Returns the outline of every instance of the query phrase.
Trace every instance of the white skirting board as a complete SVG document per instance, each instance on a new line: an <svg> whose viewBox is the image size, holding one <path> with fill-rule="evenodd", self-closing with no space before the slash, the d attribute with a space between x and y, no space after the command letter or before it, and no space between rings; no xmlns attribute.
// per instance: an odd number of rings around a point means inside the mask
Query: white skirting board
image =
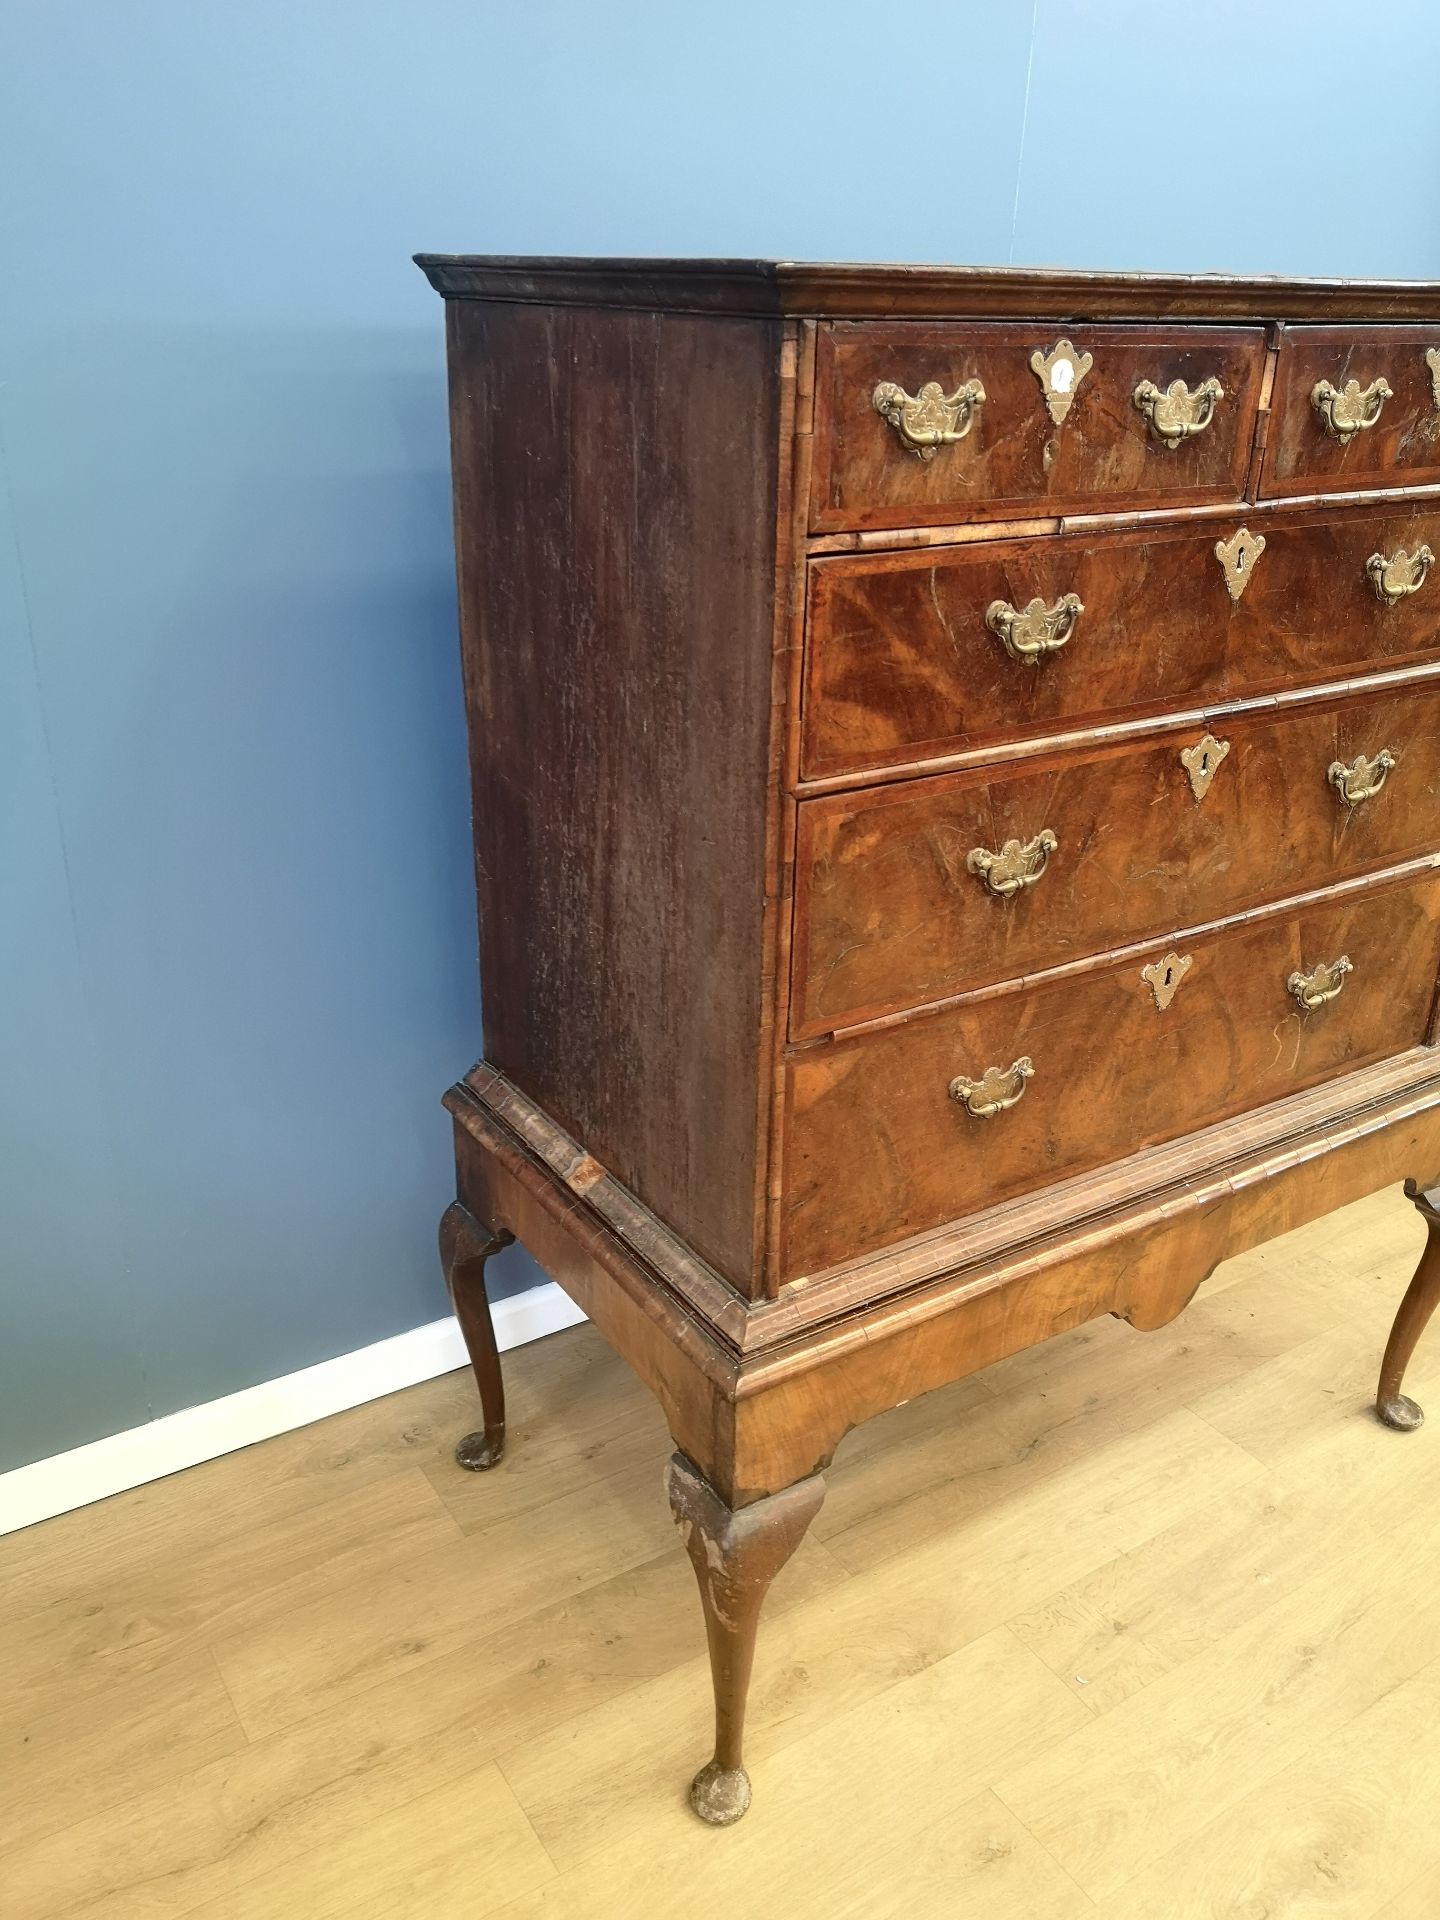
<svg viewBox="0 0 1440 1920"><path fill-rule="evenodd" d="M448 1317L357 1350L0 1475L0 1536L469 1364L457 1321ZM582 1320L582 1311L551 1281L494 1304L493 1314L498 1346L506 1351Z"/></svg>

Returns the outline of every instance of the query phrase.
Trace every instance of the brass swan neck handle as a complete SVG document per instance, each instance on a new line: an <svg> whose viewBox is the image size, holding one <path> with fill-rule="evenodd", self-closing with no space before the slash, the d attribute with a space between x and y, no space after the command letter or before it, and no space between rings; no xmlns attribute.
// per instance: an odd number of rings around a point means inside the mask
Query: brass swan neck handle
<svg viewBox="0 0 1440 1920"><path fill-rule="evenodd" d="M1384 377L1378 377L1362 390L1358 380L1352 378L1338 389L1328 379L1317 382L1311 390L1311 402L1328 434L1346 445L1358 433L1372 428L1379 420L1384 403L1392 396L1392 390Z"/></svg>
<svg viewBox="0 0 1440 1920"><path fill-rule="evenodd" d="M982 880L991 894L1006 900L1035 885L1045 873L1050 856L1059 848L1058 838L1048 827L1027 841L1014 838L1006 840L998 851L975 846L968 854L966 864L968 871Z"/></svg>
<svg viewBox="0 0 1440 1920"><path fill-rule="evenodd" d="M986 396L982 381L972 377L946 396L939 381L926 382L913 397L895 382L879 382L871 393L874 410L893 427L904 447L926 462L933 460L939 448L959 443L969 434Z"/></svg>
<svg viewBox="0 0 1440 1920"><path fill-rule="evenodd" d="M1175 379L1163 390L1150 380L1144 380L1134 390L1133 403L1147 419L1154 434L1172 449L1204 431L1212 422L1218 402L1224 398L1224 390L1219 380L1212 375L1192 391L1182 379Z"/></svg>
<svg viewBox="0 0 1440 1920"><path fill-rule="evenodd" d="M1402 547L1389 556L1377 551L1366 560L1366 571L1377 597L1386 605L1392 607L1424 586L1435 557L1428 544L1421 544L1411 554Z"/></svg>
<svg viewBox="0 0 1440 1920"><path fill-rule="evenodd" d="M959 1074L950 1083L948 1091L951 1099L964 1106L973 1117L987 1119L1014 1107L1024 1095L1026 1083L1036 1072L1029 1056L1022 1056L1007 1069L996 1066L987 1068L978 1080Z"/></svg>
<svg viewBox="0 0 1440 1920"><path fill-rule="evenodd" d="M1060 651L1071 638L1084 607L1077 594L1067 593L1049 607L1037 596L1022 609L1017 609L1008 602L996 599L987 606L984 617L986 627L996 636L1012 658L1024 664L1035 665L1045 656Z"/></svg>
<svg viewBox="0 0 1440 1920"><path fill-rule="evenodd" d="M1387 747L1371 758L1361 753L1349 766L1337 759L1327 769L1327 778L1346 807L1354 807L1376 796L1383 788L1389 773L1396 764L1396 757Z"/></svg>
<svg viewBox="0 0 1440 1920"><path fill-rule="evenodd" d="M1307 971L1297 970L1290 974L1285 984L1304 1012L1312 1012L1338 998L1344 986L1346 977L1354 971L1349 956L1343 955L1329 964L1323 963Z"/></svg>

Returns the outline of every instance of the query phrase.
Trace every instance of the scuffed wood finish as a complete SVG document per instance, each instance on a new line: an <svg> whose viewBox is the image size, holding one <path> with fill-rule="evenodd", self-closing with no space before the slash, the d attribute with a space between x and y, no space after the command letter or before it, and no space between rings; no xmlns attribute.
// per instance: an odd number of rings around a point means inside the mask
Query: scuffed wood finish
<svg viewBox="0 0 1440 1920"><path fill-rule="evenodd" d="M1056 345L1056 331L1003 325L930 327L842 324L820 331L811 525L818 529L914 526L968 515L988 520L1090 507L1131 508L1240 498L1248 470L1263 366L1263 335L1259 330L1082 328L1069 335L1076 350L1095 357L1061 426L1052 424L1030 357ZM972 377L982 380L986 397L967 436L926 461L907 449L871 403L877 382L895 382L912 395L934 380L948 393ZM1163 390L1179 378L1193 390L1213 375L1225 388L1210 427L1172 449L1157 437L1132 401L1136 386L1148 379Z"/></svg>
<svg viewBox="0 0 1440 1920"><path fill-rule="evenodd" d="M715 1683L716 1755L694 1784L697 1812L725 1824L749 1804L740 1738L761 1598L820 1502L819 1470L854 1423L1107 1312L1149 1329L1171 1321L1218 1260L1405 1174L1425 1186L1440 1177L1440 586L1381 604L1366 562L1440 543L1440 436L1418 390L1440 287L740 263L422 257L448 301L457 534L482 936L486 1058L452 1090L457 1196L441 1237L487 1415L471 1464L494 1464L504 1422L482 1267L494 1246L521 1241L658 1396L677 1453L668 1484L701 1587ZM970 437L919 460L872 407L877 382L985 384ZM1381 428L1339 451L1308 406L1315 378L1344 382L1379 345L1411 355ZM985 620L991 601L1050 604L1071 593L1085 609L1068 644L1036 666L1012 658ZM1133 403L1136 386L1224 384L1212 424L1168 447ZM1400 1375L1440 1287L1427 1264L1400 1311L1381 1383L1382 1414L1414 1424ZM1049 832L1040 885L997 900L966 859ZM1057 425L1030 362L1065 337L1094 358ZM1389 779L1349 809L1326 776L1385 749ZM1200 799L1179 756L1207 731L1229 746ZM1215 551L1246 527L1253 558L1237 601Z"/></svg>
<svg viewBox="0 0 1440 1920"><path fill-rule="evenodd" d="M1440 685L1393 697L1372 695L1276 717L1267 709L1214 723L1227 751L1198 802L1180 754L1207 737L1204 731L1027 760L997 776L983 768L802 803L797 856L795 970L791 1031L799 1039L1105 951L1196 920L1211 920L1427 852L1440 845ZM1009 898L998 898L966 864L970 850L1030 842L1046 828L1059 840L1037 881ZM1380 792L1347 806L1327 776L1331 765L1375 758L1384 748L1396 758Z"/></svg>
<svg viewBox="0 0 1440 1920"><path fill-rule="evenodd" d="M1425 351L1440 350L1440 322L1426 327L1379 327L1333 326L1287 327L1282 331L1260 491L1265 496L1341 491L1369 485L1377 487L1440 482L1440 411ZM1393 391L1374 426L1357 432L1345 444L1327 432L1310 398L1316 383L1326 379L1339 390L1353 379L1367 389L1381 375Z"/></svg>
<svg viewBox="0 0 1440 1920"><path fill-rule="evenodd" d="M733 1359L739 1364L851 1317L862 1307L969 1279L1015 1250L1050 1243L1058 1224L1072 1236L1098 1216L1109 1222L1144 1200L1173 1212L1179 1194L1190 1204L1210 1188L1245 1180L1247 1167L1261 1161L1267 1179L1412 1109L1438 1075L1433 1049L1419 1046L1287 1098L1156 1147L1100 1171L1066 1178L1019 1200L1005 1201L896 1246L862 1257L819 1279L787 1287L773 1300L745 1303L698 1261L690 1248L650 1215L642 1230L612 1181L520 1093L492 1071L470 1076L446 1095L454 1117L461 1190L479 1207L495 1204L483 1170L518 1141L528 1163L524 1177L552 1197L562 1217L594 1220L613 1256L628 1248L642 1262L662 1320L708 1380L734 1383ZM594 1288L580 1300L593 1319ZM624 1279L609 1284L625 1293Z"/></svg>
<svg viewBox="0 0 1440 1920"><path fill-rule="evenodd" d="M893 1298L877 1298L878 1278L863 1297L805 1320L798 1310L825 1286L791 1288L786 1299L750 1309L771 1332L744 1355L728 1352L667 1306L652 1269L528 1154L510 1128L480 1103L459 1102L456 1137L463 1192L491 1218L504 1219L661 1399L672 1435L727 1507L741 1508L821 1469L845 1433L859 1421L1103 1313L1115 1313L1143 1330L1172 1320L1218 1261L1386 1185L1398 1165L1422 1168L1421 1185L1440 1180L1440 1072L1412 1065L1366 1069L1333 1086L1355 1090L1337 1103L1321 1089L1217 1128L1210 1171L1190 1169L1170 1147L1139 1158L1140 1179L1126 1188L1110 1168L1057 1188L1058 1203L1020 1202L1017 1235L993 1242L976 1257L912 1263L924 1282ZM883 1265L903 1274L905 1249Z"/></svg>
<svg viewBox="0 0 1440 1920"><path fill-rule="evenodd" d="M774 261L423 254L414 257L434 287L449 298L672 311L832 317L986 318L1085 320L1150 319L1269 321L1279 317L1440 320L1440 282L1257 277L901 264L817 263Z"/></svg>
<svg viewBox="0 0 1440 1920"><path fill-rule="evenodd" d="M1186 1318L1156 1339L1107 1322L924 1401L840 1445L824 1509L766 1601L747 1736L759 1817L728 1834L687 1833L684 1760L707 1731L692 1580L656 1491L669 1445L623 1369L583 1325L510 1355L516 1423L537 1438L503 1475L470 1482L449 1471L440 1437L456 1415L456 1381L439 1378L5 1539L0 1621L7 1702L25 1726L7 1753L0 1877L8 1920L139 1920L139 1915L436 1920L510 1905L509 1920L614 1920L648 1904L662 1920L731 1914L753 1888L764 1920L915 1914L991 1920L1180 1920L1202 1888L1212 1920L1431 1920L1440 1908L1433 1807L1440 1780L1440 1565L1434 1437L1377 1435L1360 1416L1345 1345L1378 1362L1377 1298L1404 1293L1417 1222L1392 1190L1224 1270ZM990 1792L1023 1768L1047 1846L1127 1880L1097 1907ZM248 1740L226 1705L226 1681L247 1704L267 1691L288 1710L280 1733ZM406 1612L423 1602L422 1648Z"/></svg>
<svg viewBox="0 0 1440 1920"><path fill-rule="evenodd" d="M1310 1155L1273 1169L1262 1157L1180 1195L1162 1194L1087 1233L1057 1231L1048 1245L993 1264L967 1286L941 1285L926 1295L859 1313L841 1328L755 1361L745 1372L737 1412L736 1450L753 1485L782 1486L826 1461L854 1424L1108 1312L1148 1331L1175 1320L1220 1261L1299 1227L1389 1183L1397 1165L1440 1170L1440 1089L1433 1082L1423 1096L1376 1111L1371 1126L1317 1145Z"/></svg>
<svg viewBox="0 0 1440 1920"><path fill-rule="evenodd" d="M473 1472L493 1468L502 1457L505 1437L505 1406L502 1374L492 1318L485 1287L484 1270L489 1257L512 1241L509 1233L486 1231L457 1201L446 1210L439 1227L439 1247L442 1269L476 1380L482 1408L483 1428L464 1437L455 1448L456 1463Z"/></svg>
<svg viewBox="0 0 1440 1920"><path fill-rule="evenodd" d="M667 1465L666 1486L672 1512L697 1578L709 1646L715 1707L715 1745L713 1757L696 1776L689 1791L692 1808L708 1824L727 1827L742 1817L751 1803L751 1785L742 1760L745 1711L761 1609L771 1582L795 1551L824 1499L824 1481L816 1474L733 1512L680 1452Z"/></svg>
<svg viewBox="0 0 1440 1920"><path fill-rule="evenodd" d="M1255 1178L1273 1181L1308 1162L1422 1111L1434 1098L1436 1060L1430 1047L1421 1046L1102 1167L1061 1180L1017 1200L1004 1201L793 1286L761 1312L752 1351L782 1344L816 1327L842 1323L881 1302L907 1302L907 1312L934 1311L936 1299L977 1286L999 1264L1012 1271L1044 1265L1056 1245L1095 1247L1126 1238L1138 1208L1165 1222ZM1140 1268L1124 1315L1138 1325L1161 1325L1172 1282L1164 1275Z"/></svg>
<svg viewBox="0 0 1440 1920"><path fill-rule="evenodd" d="M1440 957L1440 880L1432 875L1404 886L1385 886L1290 917L1275 916L1185 942L1191 965L1168 1008L1160 1012L1134 955L1073 978L1054 980L801 1052L792 1060L784 1276L790 1279L824 1270L859 1254L1263 1103L1425 1040ZM952 1077L1010 1065L1026 1056L1035 1070L1018 1105L991 1118L975 1118L947 1093ZM1288 976L1347 954L1355 967L1338 999L1314 1013L1303 1013L1287 989Z"/></svg>
<svg viewBox="0 0 1440 1920"><path fill-rule="evenodd" d="M763 892L777 496L779 325L766 322L459 303L449 306L458 566L472 760L486 1057L529 1093L743 1292L756 1290Z"/></svg>
<svg viewBox="0 0 1440 1920"><path fill-rule="evenodd" d="M1249 698L1440 654L1440 578L1392 607L1379 601L1365 567L1370 555L1428 542L1440 554L1440 509L1380 513L1265 515L1242 509L1231 519L1080 536L1005 541L883 556L833 557L812 564L803 771L813 778L914 761L1002 740L1184 706ZM1085 606L1067 646L1031 666L1012 659L985 623L986 608L998 598L1020 609L1037 596L1049 605L1073 591ZM1244 522L1267 543L1240 601L1232 602L1214 548Z"/></svg>
<svg viewBox="0 0 1440 1920"><path fill-rule="evenodd" d="M1426 1193L1410 1180L1405 1190L1427 1223L1427 1240L1419 1264L1399 1308L1383 1358L1377 1397L1377 1413L1382 1422L1398 1431L1411 1431L1423 1424L1424 1414L1419 1405L1402 1391L1405 1373L1416 1347L1440 1301L1440 1186Z"/></svg>

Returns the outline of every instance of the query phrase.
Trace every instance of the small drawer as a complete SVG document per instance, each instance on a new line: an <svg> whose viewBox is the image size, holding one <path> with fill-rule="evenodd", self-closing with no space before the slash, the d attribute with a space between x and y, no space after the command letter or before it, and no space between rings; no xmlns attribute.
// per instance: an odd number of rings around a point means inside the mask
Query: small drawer
<svg viewBox="0 0 1440 1920"><path fill-rule="evenodd" d="M789 1059L784 1278L808 1277L939 1225L1278 1099L1346 1071L1425 1043L1440 956L1440 878L1378 884L1294 912L1241 923L1144 960L1131 955L1103 966L803 1051Z"/></svg>
<svg viewBox="0 0 1440 1920"><path fill-rule="evenodd" d="M1430 557L1440 551L1440 512L1312 510L1307 513L1263 514L1119 533L980 542L887 555L841 556L811 561L802 760L804 778L813 780L917 762L1012 739L1176 707L1249 697L1308 682L1321 682L1440 653L1440 565L1431 578Z"/></svg>
<svg viewBox="0 0 1440 1920"><path fill-rule="evenodd" d="M842 323L822 330L818 351L811 525L817 531L945 524L962 519L1049 516L1086 507L1140 509L1241 497L1253 448L1264 357L1264 333L1259 328L1039 326Z"/></svg>
<svg viewBox="0 0 1440 1920"><path fill-rule="evenodd" d="M1440 483L1440 328L1407 326L1296 326L1282 331L1259 493L1265 497Z"/></svg>
<svg viewBox="0 0 1440 1920"><path fill-rule="evenodd" d="M792 1037L806 1038L1059 965L1180 927L1196 925L1440 849L1440 686L1363 698L1275 717L1264 712L1106 750L1052 755L1005 770L982 769L801 802L797 848Z"/></svg>

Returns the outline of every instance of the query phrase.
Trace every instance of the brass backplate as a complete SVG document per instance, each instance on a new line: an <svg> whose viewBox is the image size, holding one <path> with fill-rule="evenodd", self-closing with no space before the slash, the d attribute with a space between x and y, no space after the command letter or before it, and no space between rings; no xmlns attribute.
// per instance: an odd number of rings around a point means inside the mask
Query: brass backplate
<svg viewBox="0 0 1440 1920"><path fill-rule="evenodd" d="M1207 732L1197 743L1181 751L1179 758L1188 776L1195 801L1201 802L1208 791L1220 764L1230 752L1230 743L1219 739Z"/></svg>
<svg viewBox="0 0 1440 1920"><path fill-rule="evenodd" d="M1141 977L1151 989L1157 1010L1163 1012L1170 1004L1193 963L1192 956L1182 956L1171 950L1141 969Z"/></svg>
<svg viewBox="0 0 1440 1920"><path fill-rule="evenodd" d="M1030 367L1039 380L1051 420L1057 426L1061 425L1069 411L1080 383L1093 366L1093 356L1089 352L1077 353L1070 341L1063 337L1046 354L1037 349L1030 357Z"/></svg>
<svg viewBox="0 0 1440 1920"><path fill-rule="evenodd" d="M1228 541L1217 541L1214 550L1223 572L1228 593L1233 603L1239 602L1253 575L1255 565L1267 545L1264 535L1254 535L1242 525Z"/></svg>

